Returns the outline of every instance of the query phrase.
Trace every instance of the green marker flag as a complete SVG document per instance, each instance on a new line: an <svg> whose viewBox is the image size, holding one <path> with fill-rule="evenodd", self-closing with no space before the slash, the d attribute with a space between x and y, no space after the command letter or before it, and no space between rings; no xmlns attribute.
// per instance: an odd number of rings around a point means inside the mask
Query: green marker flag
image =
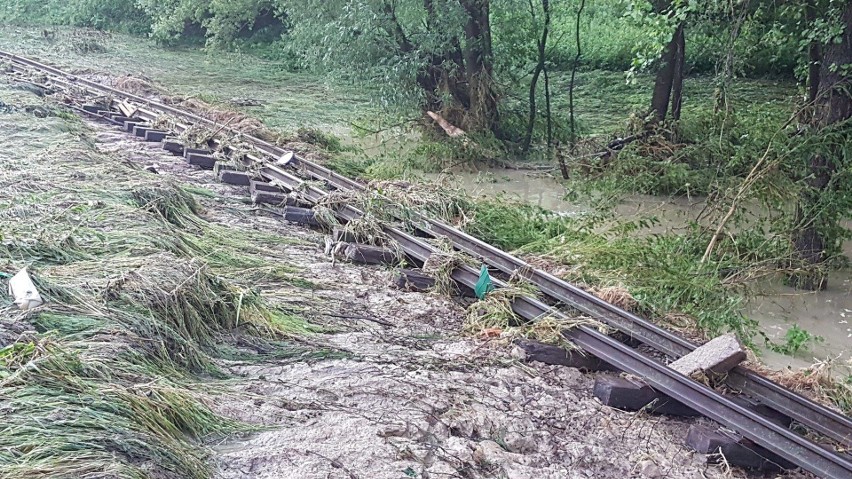
<svg viewBox="0 0 852 479"><path fill-rule="evenodd" d="M483 299L487 293L494 290L494 285L493 285L486 265L482 265L481 267L479 279L476 284L474 290L476 295L478 299Z"/></svg>

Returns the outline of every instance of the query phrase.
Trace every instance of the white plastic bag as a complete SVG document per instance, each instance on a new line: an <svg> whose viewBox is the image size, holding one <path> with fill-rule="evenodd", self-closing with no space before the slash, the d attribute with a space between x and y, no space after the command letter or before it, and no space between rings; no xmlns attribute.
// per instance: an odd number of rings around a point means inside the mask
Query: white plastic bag
<svg viewBox="0 0 852 479"><path fill-rule="evenodd" d="M14 303L22 310L28 310L42 305L43 301L40 295L27 272L25 267L9 280L9 293L14 299Z"/></svg>

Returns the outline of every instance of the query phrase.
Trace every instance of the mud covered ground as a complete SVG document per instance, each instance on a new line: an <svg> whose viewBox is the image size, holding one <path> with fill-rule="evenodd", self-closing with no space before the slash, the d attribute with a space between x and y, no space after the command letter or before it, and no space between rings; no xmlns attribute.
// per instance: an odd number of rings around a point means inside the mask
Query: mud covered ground
<svg viewBox="0 0 852 479"><path fill-rule="evenodd" d="M200 197L207 221L276 233L283 241L275 256L297 266L298 277L315 285L312 290L258 284L266 301L299 309L304 316L325 329L303 341L336 352L325 359L236 362L222 365L238 379L228 382L234 391L210 401L212 408L225 416L261 426L259 431L212 444L217 478L363 478L664 478L750 477L743 471L707 464L707 457L691 452L683 443L691 421L626 413L602 406L591 394L594 378L575 369L522 363L509 345L460 337L464 306L451 299L435 295L403 292L388 287L393 271L331 261L324 253L324 234L279 221L273 208L260 210L247 203L246 189L215 183L212 172L197 170L151 144L135 139L113 127L86 122L96 132L96 147L120 161L125 160L140 168L154 166L160 176L216 193ZM795 472L783 477L805 477Z"/></svg>

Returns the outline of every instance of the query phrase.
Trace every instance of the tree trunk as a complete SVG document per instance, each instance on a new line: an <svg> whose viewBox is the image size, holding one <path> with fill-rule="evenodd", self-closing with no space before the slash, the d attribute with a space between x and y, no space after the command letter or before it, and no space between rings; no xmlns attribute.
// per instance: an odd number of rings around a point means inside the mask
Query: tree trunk
<svg viewBox="0 0 852 479"><path fill-rule="evenodd" d="M796 224L797 229L793 236L795 258L804 271L796 273L790 278L790 283L798 288L811 290L824 289L827 285L825 270L820 267L826 260L826 248L833 239L825 236L826 227L834 226L826 223L835 219L823 219L823 214L819 210L819 199L831 186L831 180L837 169L836 158L841 152L830 152L826 154L818 154L811 158L809 167L811 175L807 181L807 186L800 199L797 207ZM852 117L852 97L849 90L852 85L852 78L847 69L841 66L852 64L852 2L848 2L841 18L844 26L844 31L839 42L832 42L822 47L823 57L819 65L818 89L815 95L813 118L811 122L815 133Z"/></svg>
<svg viewBox="0 0 852 479"><path fill-rule="evenodd" d="M449 94L465 111L470 105L469 94L467 90L467 81L464 75L464 62L459 41L456 37L452 43L452 47L441 54L431 54L428 58L428 63L417 75L417 83L424 91L426 99L424 111L442 111L446 114L444 98ZM433 0L424 0L423 4L426 11L426 28L429 32L439 23ZM457 117L450 120L457 121Z"/></svg>
<svg viewBox="0 0 852 479"><path fill-rule="evenodd" d="M463 123L468 131L474 130L491 131L499 137L499 114L497 106L498 98L492 76L493 70L493 62L490 19L490 0L459 0L467 15L464 31L465 39L463 50L464 67L470 104Z"/></svg>
<svg viewBox="0 0 852 479"><path fill-rule="evenodd" d="M578 136L576 129L574 97L574 92L576 76L582 54L581 45L580 25L583 11L585 7L585 0L581 0L576 16L575 29L575 38L576 54L573 62L568 92L569 94L569 117L570 141L571 155L575 153ZM563 179L569 179L569 172L564 157L559 155L559 165Z"/></svg>
<svg viewBox="0 0 852 479"><path fill-rule="evenodd" d="M680 119L682 102L682 92L685 61L685 37L683 23L677 29L674 36L675 46L674 62L672 83L671 100L671 107L672 119L676 121Z"/></svg>
<svg viewBox="0 0 852 479"><path fill-rule="evenodd" d="M671 109L677 112L677 120L680 115L683 68L685 57L685 39L683 29L683 25L679 25L670 41L662 52L660 60L660 67L657 74L651 102L652 118L653 123L663 122L666 118L675 88L677 94Z"/></svg>
<svg viewBox="0 0 852 479"><path fill-rule="evenodd" d="M807 103L811 104L814 103L818 95L820 79L820 46L818 41L813 40L809 43L808 54L808 92ZM806 6L806 20L808 25L812 25L816 18L816 11L815 0L809 0Z"/></svg>
<svg viewBox="0 0 852 479"><path fill-rule="evenodd" d="M526 133L523 141L522 148L524 152L528 151L530 147L535 121L537 115L536 100L537 84L540 76L545 69L546 63L546 46L549 33L550 23L550 9L549 0L542 0L542 6L544 14L544 23L541 37L538 41L538 52L537 63L533 73L530 85L529 98L529 116ZM534 18L534 9L531 12ZM530 5L532 9L532 1Z"/></svg>
<svg viewBox="0 0 852 479"><path fill-rule="evenodd" d="M545 86L546 119L546 139L548 150L553 146L553 127L551 91L548 71L546 67L543 70Z"/></svg>
<svg viewBox="0 0 852 479"><path fill-rule="evenodd" d="M485 130L493 132L499 137L499 126L498 97L492 77L493 66L489 0L458 0L466 14L463 38L454 37L449 42L451 46L444 52L428 54L425 65L417 72L416 81L425 94L424 111L440 112L451 124L463 126L468 131ZM383 4L383 10L387 18L386 32L397 42L402 53L412 53L416 47L405 33L396 14L395 2L387 0ZM423 6L426 13L426 31L432 31L440 22L437 7L432 0L423 0ZM447 102L448 97L453 101Z"/></svg>

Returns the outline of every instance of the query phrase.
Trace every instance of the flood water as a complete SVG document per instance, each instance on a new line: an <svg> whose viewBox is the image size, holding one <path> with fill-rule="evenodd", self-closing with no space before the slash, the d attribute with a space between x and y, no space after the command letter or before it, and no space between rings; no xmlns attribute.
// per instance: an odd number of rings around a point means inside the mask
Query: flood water
<svg viewBox="0 0 852 479"><path fill-rule="evenodd" d="M842 367L852 360L852 270L834 271L830 276L827 290L819 292L799 291L784 285L780 279L764 281L755 288L758 294L747 302L744 314L758 321L766 336L782 344L789 328L795 325L823 339L791 356L763 350L763 360L771 367L778 369L789 367L805 367L817 361L832 358ZM476 196L494 197L501 194L566 215L576 215L588 209L566 200L566 190L553 176L559 172L493 169L475 173L453 172L453 177L470 193ZM642 217L655 216L659 222L643 230L639 234L654 234L668 231L675 232L699 214L704 205L702 198L664 198L646 195L629 195L615 207L616 216L621 219L632 220ZM843 252L852 258L852 241L846 241Z"/></svg>

